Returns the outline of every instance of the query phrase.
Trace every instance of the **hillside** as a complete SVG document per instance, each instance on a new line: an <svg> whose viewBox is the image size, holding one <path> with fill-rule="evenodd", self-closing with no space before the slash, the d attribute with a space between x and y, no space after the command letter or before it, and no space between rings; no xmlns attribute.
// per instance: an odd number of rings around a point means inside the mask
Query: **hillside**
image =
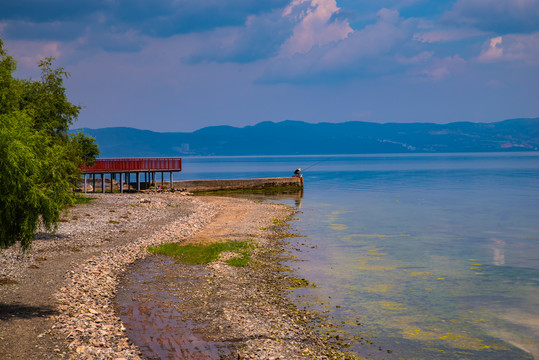
<svg viewBox="0 0 539 360"><path fill-rule="evenodd" d="M362 122L326 123L312 124L300 121L266 122L240 128L225 126L206 127L191 133L172 132L162 133L123 127L92 129L79 129L90 135L95 137L101 150L101 157L154 157L161 156L214 155L228 156L237 155L348 154L375 153L474 152L513 151L537 151L539 147L539 118L532 119L514 119L490 123L457 122L446 124L420 123L389 123L385 124Z"/></svg>

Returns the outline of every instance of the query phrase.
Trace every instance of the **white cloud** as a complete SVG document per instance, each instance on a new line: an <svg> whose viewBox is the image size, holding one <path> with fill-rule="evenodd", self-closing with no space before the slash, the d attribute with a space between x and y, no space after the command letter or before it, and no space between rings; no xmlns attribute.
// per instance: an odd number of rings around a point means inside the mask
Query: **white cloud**
<svg viewBox="0 0 539 360"><path fill-rule="evenodd" d="M377 76L393 72L402 65L397 61L399 52L403 45L411 41L415 24L414 20L403 20L396 10L382 9L377 14L377 22L359 30L355 31L342 40L329 43L324 46L313 46L308 53L296 53L290 57L282 57L271 62L263 77L263 81L274 82L293 82L312 81L319 77L324 78L331 77L335 79L362 76Z"/></svg>
<svg viewBox="0 0 539 360"><path fill-rule="evenodd" d="M490 39L488 46L480 55L478 59L479 61L486 62L500 59L503 54L503 48L501 45L503 40L502 36L498 36Z"/></svg>
<svg viewBox="0 0 539 360"><path fill-rule="evenodd" d="M329 43L345 39L353 31L347 20L336 21L332 21L332 16L339 11L335 0L295 0L283 10L283 17L292 16L296 16L299 22L295 27L293 31L293 35L281 46L280 56L291 56L298 53L303 54L308 53L314 46L322 46ZM299 14L294 14L295 8L304 5L310 1L310 6L300 11Z"/></svg>
<svg viewBox="0 0 539 360"><path fill-rule="evenodd" d="M525 35L516 34L494 37L486 41L481 52L477 58L478 62L518 61L530 64L539 64L539 32L536 33Z"/></svg>
<svg viewBox="0 0 539 360"><path fill-rule="evenodd" d="M187 62L194 63L210 61L246 63L265 59L288 58L298 54L305 54L314 49L345 39L353 31L346 19L335 19L339 11L335 0L293 0L286 8L268 13L249 16L243 26L227 27L219 28L212 31L200 34L201 39L196 46L191 56L187 57Z"/></svg>

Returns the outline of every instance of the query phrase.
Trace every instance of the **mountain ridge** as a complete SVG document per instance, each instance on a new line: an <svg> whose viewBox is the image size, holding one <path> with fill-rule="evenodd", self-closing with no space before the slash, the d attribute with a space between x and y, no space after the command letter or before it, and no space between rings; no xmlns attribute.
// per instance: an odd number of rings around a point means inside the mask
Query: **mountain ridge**
<svg viewBox="0 0 539 360"><path fill-rule="evenodd" d="M424 153L449 152L539 151L539 118L518 118L489 123L476 123L463 121L445 124L427 123L376 123L357 121L337 123L323 122L314 124L296 120L287 120L279 122L266 121L243 127L235 127L227 125L205 127L192 132L157 132L127 127L115 127L92 129L88 128L74 129L70 132L82 131L86 134L94 137L101 150L101 157L201 156L283 155L353 154L372 153Z"/></svg>

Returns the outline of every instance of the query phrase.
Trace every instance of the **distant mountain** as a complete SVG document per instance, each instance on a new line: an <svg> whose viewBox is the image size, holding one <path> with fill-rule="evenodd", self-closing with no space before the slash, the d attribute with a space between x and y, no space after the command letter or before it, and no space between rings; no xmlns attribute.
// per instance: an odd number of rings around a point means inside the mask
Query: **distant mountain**
<svg viewBox="0 0 539 360"><path fill-rule="evenodd" d="M514 119L490 123L457 122L446 124L420 123L389 123L385 124L362 122L326 123L313 124L299 121L263 122L256 125L239 128L228 126L220 126L208 127L189 133L172 132L162 133L123 127L92 129L78 129L95 138L101 150L101 157L146 157L200 155L266 155L393 153L475 152L518 151L539 151L539 118L532 119Z"/></svg>

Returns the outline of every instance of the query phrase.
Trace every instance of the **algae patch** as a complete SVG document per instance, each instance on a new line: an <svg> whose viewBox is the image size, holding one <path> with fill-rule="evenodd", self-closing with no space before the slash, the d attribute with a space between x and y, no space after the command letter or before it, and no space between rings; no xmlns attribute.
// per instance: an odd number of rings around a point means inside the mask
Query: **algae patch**
<svg viewBox="0 0 539 360"><path fill-rule="evenodd" d="M222 253L232 253L236 255L228 256L225 261L228 265L242 267L248 265L251 259L250 253L256 247L250 239L246 241L229 241L210 244L206 245L202 244L194 244L180 245L175 243L163 244L156 246L148 247L148 251L154 254L161 254L171 256L188 265L198 265L210 263L218 259Z"/></svg>

